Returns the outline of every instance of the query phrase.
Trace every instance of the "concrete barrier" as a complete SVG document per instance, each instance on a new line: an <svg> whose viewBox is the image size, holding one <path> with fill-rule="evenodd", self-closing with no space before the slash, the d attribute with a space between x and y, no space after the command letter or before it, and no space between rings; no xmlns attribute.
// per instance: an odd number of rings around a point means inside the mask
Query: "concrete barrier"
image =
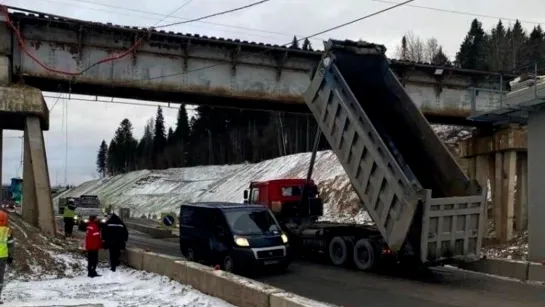
<svg viewBox="0 0 545 307"><path fill-rule="evenodd" d="M189 285L201 292L219 298L237 306L244 307L301 307L305 306L312 307L333 306L289 293L284 290L259 282L193 262L187 261L180 258L149 252L134 248L128 248L121 260L128 266L139 270L143 270L154 273L166 276L183 284Z"/></svg>
<svg viewBox="0 0 545 307"><path fill-rule="evenodd" d="M128 266L138 270L143 270L143 255L144 251L142 249L132 248L127 248L122 257L121 260L124 263Z"/></svg>
<svg viewBox="0 0 545 307"><path fill-rule="evenodd" d="M148 226L135 223L127 222L125 222L126 226L131 229L150 235L153 238L167 238L174 237L171 230L158 228L156 227Z"/></svg>
<svg viewBox="0 0 545 307"><path fill-rule="evenodd" d="M284 293L277 293L271 294L270 299L270 307L303 307L307 306L320 307L329 307L333 305L323 303L311 300L305 297L300 296L290 293L282 292Z"/></svg>
<svg viewBox="0 0 545 307"><path fill-rule="evenodd" d="M524 281L528 279L528 271L529 263L522 261L517 261L498 259L482 259L475 262L468 263L460 266L461 268L473 271L495 275L511 278L518 279Z"/></svg>
<svg viewBox="0 0 545 307"><path fill-rule="evenodd" d="M143 270L161 275L167 276L172 279L171 272L176 261L184 260L183 258L170 256L151 252L142 252L142 268Z"/></svg>
<svg viewBox="0 0 545 307"><path fill-rule="evenodd" d="M528 280L533 281L541 282L545 282L545 265L537 263L530 263L528 269Z"/></svg>
<svg viewBox="0 0 545 307"><path fill-rule="evenodd" d="M219 270L213 271L213 272L212 280L214 281L210 289L210 295L221 298L230 303L237 306L250 306L255 307L270 306L270 295L277 293L281 293L285 291L275 287L236 275ZM315 306L313 303L307 306Z"/></svg>

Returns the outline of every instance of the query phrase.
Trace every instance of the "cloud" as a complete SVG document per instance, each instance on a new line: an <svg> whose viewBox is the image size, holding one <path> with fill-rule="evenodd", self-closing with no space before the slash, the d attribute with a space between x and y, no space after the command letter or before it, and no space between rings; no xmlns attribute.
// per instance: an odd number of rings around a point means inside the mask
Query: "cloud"
<svg viewBox="0 0 545 307"><path fill-rule="evenodd" d="M334 2L327 0L274 0L244 11L216 17L206 21L176 26L167 29L172 31L279 44L289 43L294 35L302 37L390 6L390 4L369 0L346 0ZM77 184L96 177L95 163L98 146L103 139L109 140L122 119L128 118L133 122L135 136L140 137L146 120L155 114L157 107L143 107L127 105L60 99L51 113L51 130L46 133L47 151L52 184L64 182L65 162L67 171L67 182ZM162 18L184 3L165 0L133 0L129 2L120 0L101 1L95 0L4 0L4 4L81 19L125 25L146 27L198 17L250 3L256 0L202 0L194 1L176 13L176 17ZM423 38L436 37L448 55L453 57L468 29L473 16L421 9L407 6L370 18L349 26L319 36L310 40L316 48L322 49L322 41L332 37L342 39L362 39L372 42L385 44L391 56L403 34L409 30ZM541 3L536 0L527 0L525 7L513 1L495 0L493 7L486 1L459 0L455 1L420 0L413 3L420 5L504 17L519 17L525 20L538 20L542 17L536 8ZM2 181L7 182L20 171L21 140L16 138L4 138L4 144ZM176 109L165 109L166 122L171 126L175 123ZM480 18L487 30L497 23L497 18ZM68 120L63 121L63 105L67 105ZM5 136L21 136L20 132L5 132ZM46 98L50 108L56 99ZM68 159L64 159L66 146L68 146ZM534 25L530 23L523 23L527 28ZM68 137L66 142L65 126L68 130ZM54 96L59 94L47 93Z"/></svg>

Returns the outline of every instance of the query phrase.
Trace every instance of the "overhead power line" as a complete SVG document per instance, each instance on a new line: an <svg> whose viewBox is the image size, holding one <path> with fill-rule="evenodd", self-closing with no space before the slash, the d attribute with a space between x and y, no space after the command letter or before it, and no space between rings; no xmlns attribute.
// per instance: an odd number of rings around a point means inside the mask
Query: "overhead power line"
<svg viewBox="0 0 545 307"><path fill-rule="evenodd" d="M85 0L64 0L73 3L75 3L71 5L83 9L105 12L122 16L135 17L142 17L128 14L122 14L120 11L132 12L149 16L166 17L170 19L175 19L185 21L190 19L176 16L169 16L166 14L141 10L135 8L131 8ZM286 36L290 37L294 35L299 36L299 34L289 33L285 33L242 26L225 24L216 22L200 20L195 22L198 23L229 28L236 29L245 30L267 34ZM83 3L106 8L112 8L116 10L101 10L100 8L77 5ZM252 34L244 32L224 30L224 31L236 33L243 33L261 37L265 37L265 36L252 33ZM60 0L35 0L37 1L61 3L67 3ZM211 29L213 27L207 27L202 25L198 26L193 26ZM156 18L144 17L144 19L157 20ZM314 38L317 39L325 40L320 38Z"/></svg>
<svg viewBox="0 0 545 307"><path fill-rule="evenodd" d="M445 9L416 5L406 5L409 7L417 8L435 11L448 13L462 15L477 17L486 18L491 18L499 20L499 19L504 20L516 22L517 20L524 23L528 23L538 25L543 25L544 23L533 21L514 18L504 17L491 15L481 14L474 13L455 10ZM391 4L396 4L397 2L385 0L372 0L372 1Z"/></svg>
<svg viewBox="0 0 545 307"><path fill-rule="evenodd" d="M163 18L156 22L154 26L156 26L161 23L166 19L171 17L186 6L190 4L193 0L189 0L185 2L170 13L164 16Z"/></svg>
<svg viewBox="0 0 545 307"><path fill-rule="evenodd" d="M391 10L407 4L412 2L415 0L409 0L404 2L395 4L395 5L389 7L361 17L357 18L345 23L323 30L296 40L298 42L338 29L355 23ZM225 63L219 63L199 68L187 71L183 71L176 73L143 79L135 80L129 80L125 83L131 83L131 82L155 80L165 78L181 75L186 73L190 73L204 70L216 67L223 65L228 65ZM268 48L255 54L262 54L273 50L276 48ZM287 46L293 43L292 41L279 46Z"/></svg>
<svg viewBox="0 0 545 307"><path fill-rule="evenodd" d="M223 11L208 15L197 18L184 21L178 22L162 25L160 25L154 28L163 28L178 25L194 22L218 16L223 15L242 10L262 4L271 1L269 0L261 0L256 2L252 3L232 9Z"/></svg>

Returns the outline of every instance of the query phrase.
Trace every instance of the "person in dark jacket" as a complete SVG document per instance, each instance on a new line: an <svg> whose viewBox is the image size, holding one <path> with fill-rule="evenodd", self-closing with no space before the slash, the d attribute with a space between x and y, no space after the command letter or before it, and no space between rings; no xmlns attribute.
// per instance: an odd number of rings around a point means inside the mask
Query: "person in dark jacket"
<svg viewBox="0 0 545 307"><path fill-rule="evenodd" d="M109 250L110 261L111 271L115 272L116 268L119 264L120 252L126 248L126 243L128 240L128 231L126 226L120 218L114 213L107 221L104 226L102 232L102 238L104 242L104 248Z"/></svg>

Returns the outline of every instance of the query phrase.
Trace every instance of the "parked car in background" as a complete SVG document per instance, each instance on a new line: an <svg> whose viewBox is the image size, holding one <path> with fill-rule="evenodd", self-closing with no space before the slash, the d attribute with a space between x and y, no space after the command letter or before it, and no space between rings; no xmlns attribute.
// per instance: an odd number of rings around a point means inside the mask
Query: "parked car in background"
<svg viewBox="0 0 545 307"><path fill-rule="evenodd" d="M77 226L79 231L84 231L86 230L90 215L91 216L97 216L97 221L101 227L107 222L108 216L99 208L87 208L77 207L75 211L74 222Z"/></svg>

